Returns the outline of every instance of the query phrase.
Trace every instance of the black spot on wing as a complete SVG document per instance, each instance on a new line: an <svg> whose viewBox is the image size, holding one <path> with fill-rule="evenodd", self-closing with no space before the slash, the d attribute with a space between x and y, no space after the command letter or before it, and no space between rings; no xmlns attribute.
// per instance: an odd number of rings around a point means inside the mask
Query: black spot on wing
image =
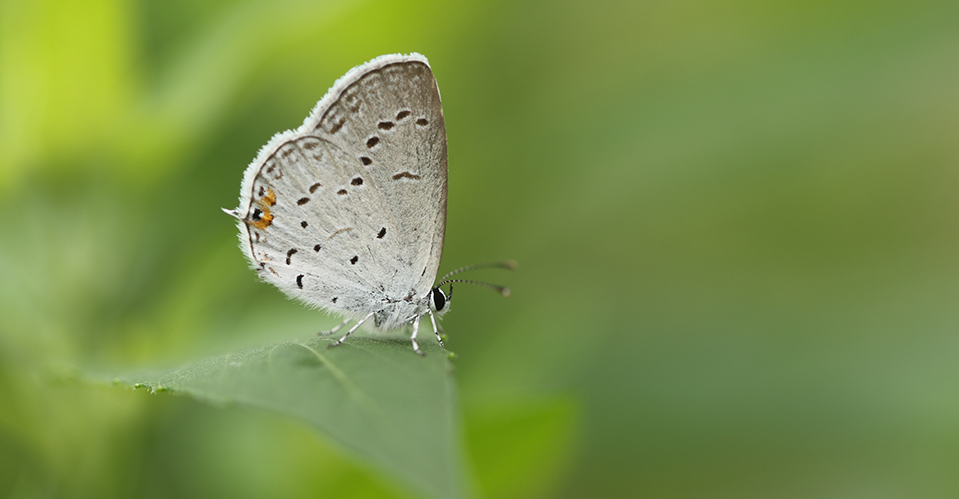
<svg viewBox="0 0 959 499"><path fill-rule="evenodd" d="M345 118L341 117L330 127L330 129L329 133L334 134L340 130L345 123Z"/></svg>
<svg viewBox="0 0 959 499"><path fill-rule="evenodd" d="M421 177L418 175L413 174L407 171L405 171L393 175L393 180L398 180L406 178L413 180L419 180Z"/></svg>

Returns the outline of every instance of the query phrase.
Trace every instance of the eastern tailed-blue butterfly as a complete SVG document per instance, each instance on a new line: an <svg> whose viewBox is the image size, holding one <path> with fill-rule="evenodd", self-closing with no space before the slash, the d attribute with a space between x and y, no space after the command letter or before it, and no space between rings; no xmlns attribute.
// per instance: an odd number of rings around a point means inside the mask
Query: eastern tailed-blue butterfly
<svg viewBox="0 0 959 499"><path fill-rule="evenodd" d="M242 250L260 277L294 299L347 317L332 333L354 319L358 322L330 347L339 345L362 324L372 318L375 326L386 331L412 325L412 349L422 355L416 340L420 317L429 315L438 341L443 344L435 317L448 311L454 281L481 284L508 295L508 288L449 277L463 271L485 267L514 268L513 262L500 262L464 267L450 272L434 286L444 242L447 200L447 141L439 91L426 57L418 54L381 56L348 72L329 90L298 129L277 134L260 151L243 176L238 209L224 211L237 218ZM449 297L439 288L450 283Z"/></svg>

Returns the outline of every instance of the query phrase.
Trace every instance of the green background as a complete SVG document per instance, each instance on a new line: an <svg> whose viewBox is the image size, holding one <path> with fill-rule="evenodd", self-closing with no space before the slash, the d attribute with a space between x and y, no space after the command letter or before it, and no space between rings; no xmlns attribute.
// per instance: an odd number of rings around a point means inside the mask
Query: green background
<svg viewBox="0 0 959 499"><path fill-rule="evenodd" d="M279 291L255 279L236 244L236 228L218 208L235 206L242 171L274 132L296 127L337 77L379 54L418 51L428 56L443 94L450 153L449 218L442 270L508 257L521 263L518 272L476 274L514 289L508 300L481 288L458 287L456 305L444 321L455 363L471 479L478 497L957 497L959 489L959 2L949 1L404 2L3 0L0 4L0 365L0 497L408 497L409 492L297 420L267 411L209 405L186 398L84 382L85 371L174 365L262 344L304 337L338 322L285 299Z"/></svg>

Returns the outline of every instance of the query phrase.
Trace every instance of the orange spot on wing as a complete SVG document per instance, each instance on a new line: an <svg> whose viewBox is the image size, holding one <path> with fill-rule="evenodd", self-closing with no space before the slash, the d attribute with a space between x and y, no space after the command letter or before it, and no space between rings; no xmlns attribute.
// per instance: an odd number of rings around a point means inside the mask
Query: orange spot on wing
<svg viewBox="0 0 959 499"><path fill-rule="evenodd" d="M255 202L260 206L261 209L255 211L262 211L258 219L245 219L244 221L248 224L258 229L263 230L267 228L272 223L273 217L268 206L274 206L276 203L276 196L275 192L268 188L266 192L268 193Z"/></svg>
<svg viewBox="0 0 959 499"><path fill-rule="evenodd" d="M260 199L260 204L265 206L267 205L272 206L276 204L276 196L273 190L268 188L267 190L267 194Z"/></svg>
<svg viewBox="0 0 959 499"><path fill-rule="evenodd" d="M268 208L263 207L263 212L259 220L246 220L246 224L247 223L253 226L258 229L263 230L267 228L272 223L273 217Z"/></svg>

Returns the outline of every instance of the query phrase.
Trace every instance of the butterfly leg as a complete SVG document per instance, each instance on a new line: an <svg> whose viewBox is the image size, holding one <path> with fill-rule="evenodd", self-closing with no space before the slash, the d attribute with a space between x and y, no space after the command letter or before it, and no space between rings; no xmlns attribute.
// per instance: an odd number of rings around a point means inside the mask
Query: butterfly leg
<svg viewBox="0 0 959 499"><path fill-rule="evenodd" d="M360 320L351 328L339 339L331 344L327 345L327 348L332 348L341 344L350 335L362 324L372 316L373 316L374 312L370 312L367 316Z"/></svg>
<svg viewBox="0 0 959 499"><path fill-rule="evenodd" d="M432 310L430 310L429 313L433 328L434 333L441 347L445 348L445 345L441 337L440 333L440 329L439 329Z"/></svg>
<svg viewBox="0 0 959 499"><path fill-rule="evenodd" d="M328 331L321 331L316 334L320 335L326 335L334 333L346 325L350 320L349 318L345 320L342 323Z"/></svg>
<svg viewBox="0 0 959 499"><path fill-rule="evenodd" d="M411 337L412 346L414 350L417 354L421 356L426 356L420 349L416 340L416 338L418 331L420 315L415 315L412 321L413 327L413 331Z"/></svg>

